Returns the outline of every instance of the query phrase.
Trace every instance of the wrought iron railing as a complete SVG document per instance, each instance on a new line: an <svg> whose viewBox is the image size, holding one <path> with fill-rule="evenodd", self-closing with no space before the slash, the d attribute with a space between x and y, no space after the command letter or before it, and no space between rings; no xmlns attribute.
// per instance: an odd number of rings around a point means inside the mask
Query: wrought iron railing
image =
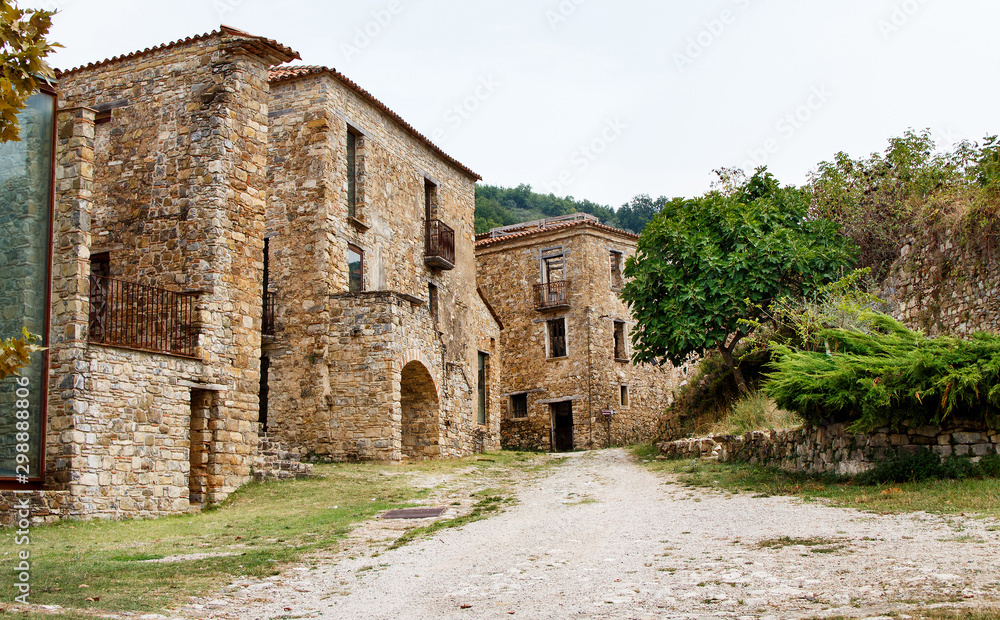
<svg viewBox="0 0 1000 620"><path fill-rule="evenodd" d="M535 303L536 308L541 309L564 307L569 305L569 281L559 281L534 285Z"/></svg>
<svg viewBox="0 0 1000 620"><path fill-rule="evenodd" d="M429 220L426 229L425 260L428 264L437 263L436 267L451 268L455 263L455 239L454 230L439 220ZM441 264L442 260L448 265Z"/></svg>
<svg viewBox="0 0 1000 620"><path fill-rule="evenodd" d="M264 300L262 320L262 335L274 336L276 327L275 319L276 315L276 293L272 292L264 292Z"/></svg>
<svg viewBox="0 0 1000 620"><path fill-rule="evenodd" d="M91 275L90 282L89 342L142 350L194 357L197 335L194 323L194 296L100 276Z"/></svg>

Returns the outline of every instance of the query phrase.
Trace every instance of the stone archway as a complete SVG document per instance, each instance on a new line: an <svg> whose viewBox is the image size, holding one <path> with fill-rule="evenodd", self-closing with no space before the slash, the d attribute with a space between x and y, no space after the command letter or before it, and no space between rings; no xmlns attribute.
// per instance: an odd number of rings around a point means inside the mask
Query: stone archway
<svg viewBox="0 0 1000 620"><path fill-rule="evenodd" d="M404 366L401 373L400 390L401 424L401 450L403 458L416 459L434 458L440 455L440 422L438 394L433 378L425 365L418 361L411 361Z"/></svg>

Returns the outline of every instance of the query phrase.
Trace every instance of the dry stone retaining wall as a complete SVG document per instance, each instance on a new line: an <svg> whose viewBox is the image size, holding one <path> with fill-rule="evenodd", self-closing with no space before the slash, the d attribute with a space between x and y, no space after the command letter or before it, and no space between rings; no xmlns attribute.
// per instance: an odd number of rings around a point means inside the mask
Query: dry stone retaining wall
<svg viewBox="0 0 1000 620"><path fill-rule="evenodd" d="M980 423L954 421L943 427L918 427L892 433L887 427L871 433L850 433L844 424L836 424L826 427L751 432L741 436L728 435L680 440L658 444L660 453L669 458L689 458L714 457L721 461L741 461L757 465L778 467L786 471L819 474L853 475L866 471L893 454L928 449L943 457L954 456L979 457L1000 452L1000 430L984 428Z"/></svg>

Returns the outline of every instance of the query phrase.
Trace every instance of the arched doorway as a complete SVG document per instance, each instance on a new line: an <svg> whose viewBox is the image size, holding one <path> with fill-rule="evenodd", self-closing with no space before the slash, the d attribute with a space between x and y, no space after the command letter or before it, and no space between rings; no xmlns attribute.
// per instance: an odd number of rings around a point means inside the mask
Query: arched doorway
<svg viewBox="0 0 1000 620"><path fill-rule="evenodd" d="M413 459L433 458L440 455L439 403L433 378L427 368L419 361L411 361L404 366L401 377L400 388L402 456Z"/></svg>

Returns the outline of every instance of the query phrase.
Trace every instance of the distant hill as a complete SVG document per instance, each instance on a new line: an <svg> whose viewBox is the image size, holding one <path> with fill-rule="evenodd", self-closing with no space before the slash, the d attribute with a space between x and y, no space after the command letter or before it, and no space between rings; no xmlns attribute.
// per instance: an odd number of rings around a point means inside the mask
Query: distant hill
<svg viewBox="0 0 1000 620"><path fill-rule="evenodd" d="M475 230L477 234L487 232L492 228L580 212L596 215L603 224L640 234L648 221L657 214L667 201L663 196L653 201L648 195L637 196L617 210L586 200L579 201L571 197L560 198L552 194L540 194L533 191L530 185L522 184L514 188L507 188L477 183L475 198Z"/></svg>

